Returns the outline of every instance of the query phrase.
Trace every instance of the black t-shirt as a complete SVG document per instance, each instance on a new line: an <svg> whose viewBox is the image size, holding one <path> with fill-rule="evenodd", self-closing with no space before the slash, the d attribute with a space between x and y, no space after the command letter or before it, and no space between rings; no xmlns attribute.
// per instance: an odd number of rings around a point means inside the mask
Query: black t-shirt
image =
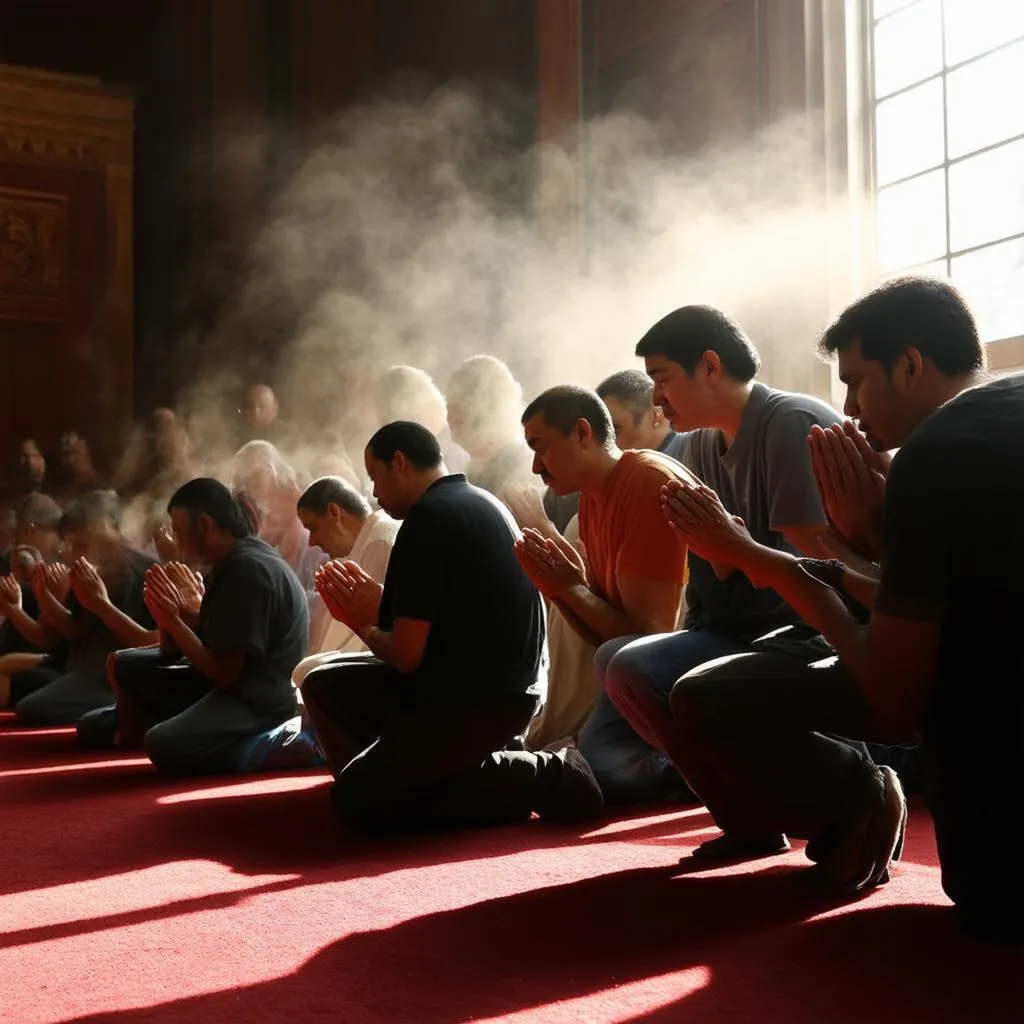
<svg viewBox="0 0 1024 1024"><path fill-rule="evenodd" d="M412 677L430 684L422 696L442 701L447 693L463 700L471 693L526 692L536 684L545 637L543 601L517 562L513 547L519 531L507 509L489 493L468 484L463 474L442 477L412 506L399 531L386 574L379 623L381 629L390 630L398 617L431 622L423 661Z"/></svg>
<svg viewBox="0 0 1024 1024"><path fill-rule="evenodd" d="M125 644L94 614L81 607L72 590L67 601L67 608L83 625L83 634L71 642L68 652L66 666L69 671L77 671L95 678L105 678L107 657L113 652L124 648ZM106 573L104 580L111 603L145 629L155 629L155 624L143 600L144 575L154 563L154 558L127 547L124 552L124 561L116 573Z"/></svg>
<svg viewBox="0 0 1024 1024"><path fill-rule="evenodd" d="M926 705L921 731L923 740L943 764L956 763L958 772L986 779L985 787L1023 778L1022 729L1024 722L1024 649L1019 636L1024 616L1024 375L1015 375L963 393L930 416L911 436L893 460L886 487L882 581L875 608L885 615L912 620L941 622L938 674Z"/></svg>
<svg viewBox="0 0 1024 1024"><path fill-rule="evenodd" d="M257 537L238 540L230 554L206 577L198 627L198 637L214 654L246 654L242 675L235 691L257 715L289 717L297 707L295 689L291 682L292 671L305 654L309 636L309 623L307 598L295 575L276 550Z"/></svg>

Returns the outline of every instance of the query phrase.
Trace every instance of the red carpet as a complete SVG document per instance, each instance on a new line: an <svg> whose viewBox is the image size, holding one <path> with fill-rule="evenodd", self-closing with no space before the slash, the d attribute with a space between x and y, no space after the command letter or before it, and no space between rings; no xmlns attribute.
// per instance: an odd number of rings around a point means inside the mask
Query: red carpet
<svg viewBox="0 0 1024 1024"><path fill-rule="evenodd" d="M525 1024L731 1022L1009 1022L1024 1019L1021 954L968 942L954 933L939 885L931 827L923 811L914 810L904 865L890 885L854 903L830 904L803 893L797 881L806 862L798 852L736 868L693 874L677 860L712 829L702 809L665 808L612 819L595 829L525 825L488 831L389 843L350 840L333 822L322 774L167 782L140 758L77 754L70 730L19 732L0 720L4 898L0 899L0 1020L17 1024L79 1020L139 1024L304 1022L454 1024L471 1021Z"/></svg>

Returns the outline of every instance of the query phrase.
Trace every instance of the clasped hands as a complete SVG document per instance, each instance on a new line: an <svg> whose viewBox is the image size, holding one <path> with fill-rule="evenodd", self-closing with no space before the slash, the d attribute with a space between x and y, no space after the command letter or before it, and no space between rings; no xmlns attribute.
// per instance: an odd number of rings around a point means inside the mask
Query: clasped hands
<svg viewBox="0 0 1024 1024"><path fill-rule="evenodd" d="M745 571L744 556L757 546L742 519L729 513L724 507L715 491L698 482L673 479L661 487L661 501L662 511L670 525L687 549L710 563L720 578L725 578L727 569L738 568Z"/></svg>
<svg viewBox="0 0 1024 1024"><path fill-rule="evenodd" d="M588 586L586 565L582 556L573 545L560 535L546 538L538 530L527 527L515 544L515 554L529 579L542 594L552 600L560 599L574 586Z"/></svg>
<svg viewBox="0 0 1024 1024"><path fill-rule="evenodd" d="M354 561L335 559L326 563L318 569L314 577L314 584L332 617L342 622L360 636L367 627L377 625L383 588Z"/></svg>
<svg viewBox="0 0 1024 1024"><path fill-rule="evenodd" d="M828 522L835 537L855 553L872 561L880 559L882 547L885 483L891 460L891 454L872 449L865 436L851 420L825 429L816 425L811 428L808 438L812 466L819 493ZM841 550L832 552L841 558ZM822 539L830 547L827 536Z"/></svg>
<svg viewBox="0 0 1024 1024"><path fill-rule="evenodd" d="M197 623L205 588L201 575L183 563L171 562L152 565L145 575L143 595L146 606L159 628L168 630L177 622Z"/></svg>

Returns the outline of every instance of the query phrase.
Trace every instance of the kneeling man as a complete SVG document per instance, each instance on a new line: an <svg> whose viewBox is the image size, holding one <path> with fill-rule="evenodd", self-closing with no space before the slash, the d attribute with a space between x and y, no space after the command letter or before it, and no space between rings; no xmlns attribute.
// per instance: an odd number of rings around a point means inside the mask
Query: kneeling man
<svg viewBox="0 0 1024 1024"><path fill-rule="evenodd" d="M535 811L548 820L581 820L600 812L603 799L592 775L578 752L538 753L502 749L525 730L537 706L536 684L545 638L543 601L518 564L514 548L519 531L502 503L458 474L449 475L436 437L419 424L400 421L383 426L369 441L363 457L380 507L403 523L394 546L383 587L352 562L329 562L318 574L318 587L333 616L350 624L372 653L349 655L310 672L304 681L303 696L336 781L332 797L341 819L354 828L382 832L523 820Z"/></svg>

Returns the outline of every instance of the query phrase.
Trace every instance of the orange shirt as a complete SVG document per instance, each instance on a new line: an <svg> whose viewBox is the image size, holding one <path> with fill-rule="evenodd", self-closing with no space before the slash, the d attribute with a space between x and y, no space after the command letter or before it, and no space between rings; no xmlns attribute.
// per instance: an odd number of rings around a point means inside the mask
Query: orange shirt
<svg viewBox="0 0 1024 1024"><path fill-rule="evenodd" d="M623 607L617 580L626 577L657 582L683 581L686 565L686 552L661 511L660 488L670 479L696 479L675 460L654 451L625 451L596 500L580 494L578 519L580 539L585 549L592 587L599 596L615 607Z"/></svg>

